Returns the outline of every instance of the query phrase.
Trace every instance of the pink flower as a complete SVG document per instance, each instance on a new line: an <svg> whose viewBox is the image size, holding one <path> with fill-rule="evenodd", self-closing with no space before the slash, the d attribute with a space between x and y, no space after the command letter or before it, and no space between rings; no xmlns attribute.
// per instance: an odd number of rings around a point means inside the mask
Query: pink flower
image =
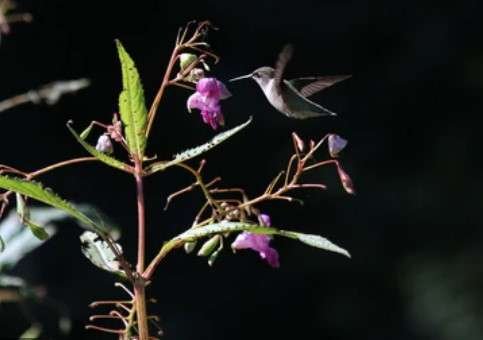
<svg viewBox="0 0 483 340"><path fill-rule="evenodd" d="M279 255L276 249L272 248L269 244L271 240L271 237L267 235L252 233L248 232L244 232L239 234L231 246L233 250L247 249L251 249L258 252L261 258L268 262L269 265L277 269L280 265L279 260ZM260 214L258 218L261 225L270 226L270 219L269 215L264 214Z"/></svg>
<svg viewBox="0 0 483 340"><path fill-rule="evenodd" d="M214 78L201 78L196 85L196 92L189 97L187 101L187 106L189 111L194 108L199 109L204 123L209 124L214 129L224 125L224 119L219 102L219 101L227 98L231 96L230 92L228 91L223 83Z"/></svg>

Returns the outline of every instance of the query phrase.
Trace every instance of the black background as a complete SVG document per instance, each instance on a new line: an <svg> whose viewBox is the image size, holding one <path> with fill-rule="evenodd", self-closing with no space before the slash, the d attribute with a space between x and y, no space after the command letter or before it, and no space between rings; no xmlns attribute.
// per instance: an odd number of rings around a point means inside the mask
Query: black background
<svg viewBox="0 0 483 340"><path fill-rule="evenodd" d="M67 96L55 107L25 105L0 114L0 162L28 170L85 153L65 128L65 121L73 119L78 131L94 119L107 122L116 110L120 86L120 72L113 39L120 38L138 66L149 102L159 86L179 26L192 19L210 19L221 29L208 36L213 47L223 59L212 71L222 81L265 65L272 65L283 43L292 42L296 52L287 70L287 77L350 73L354 77L316 96L316 101L339 113L339 117L300 121L289 120L270 107L255 83L247 81L229 85L234 96L222 104L228 128L255 116L250 127L207 155L206 176L222 176L226 186L243 186L250 195L257 195L285 163L291 152L290 132L295 131L307 138L319 138L332 131L350 140L341 160L357 186L357 196L345 195L332 168L325 168L315 176L330 187L326 192L308 191L299 194L307 203L302 207L279 202L261 207L272 216L273 225L324 235L352 252L352 260L279 238L273 241L281 255L281 268L273 271L252 252L233 254L227 249L212 269L200 258L176 252L159 268L149 292L160 301L151 309L160 316L166 339L252 339L279 338L314 339L481 339L482 301L481 203L482 173L479 118L482 113L483 73L482 5L477 1L440 2L424 1L261 1L253 2L177 1L21 1L21 9L31 12L36 20L30 25L16 25L0 47L1 95L3 99L52 80L89 77L93 86L77 95ZM92 267L79 251L78 230L68 224L50 243L22 262L17 271L36 285L45 285L51 296L69 305L74 322L72 338L105 337L82 330L90 312L88 302L122 295L113 288L113 277ZM92 202L123 228L122 242L130 259L135 257L136 217L133 179L96 163L62 169L41 179L65 197L77 202ZM168 194L190 183L191 178L174 170L147 180L148 255L152 257L165 239L189 226L203 196L195 191L174 202L167 214L161 210ZM162 102L148 150L162 158L211 138L213 131L201 122L198 113L187 114L184 103L190 92L172 87ZM2 336L16 336L27 326L10 306L2 306ZM39 310L42 319L49 319L49 310ZM57 337L53 326L49 327L50 337Z"/></svg>

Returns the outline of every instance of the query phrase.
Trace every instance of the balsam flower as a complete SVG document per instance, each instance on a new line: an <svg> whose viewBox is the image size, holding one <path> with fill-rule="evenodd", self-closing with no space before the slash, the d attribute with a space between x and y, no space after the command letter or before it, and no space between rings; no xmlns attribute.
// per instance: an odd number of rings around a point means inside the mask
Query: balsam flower
<svg viewBox="0 0 483 340"><path fill-rule="evenodd" d="M209 124L215 131L220 126L224 126L224 119L219 102L219 101L227 98L231 96L230 92L228 91L223 83L214 78L201 78L196 85L196 92L189 97L187 101L187 106L189 111L194 108L199 109L204 123Z"/></svg>
<svg viewBox="0 0 483 340"><path fill-rule="evenodd" d="M247 249L251 249L259 253L260 257L266 261L271 267L277 268L280 266L279 259L279 255L276 249L272 248L270 245L271 237L267 235L259 234L248 232L243 232L238 235L234 241L231 246L233 250ZM266 226L271 226L270 216L262 213L259 217L260 224Z"/></svg>

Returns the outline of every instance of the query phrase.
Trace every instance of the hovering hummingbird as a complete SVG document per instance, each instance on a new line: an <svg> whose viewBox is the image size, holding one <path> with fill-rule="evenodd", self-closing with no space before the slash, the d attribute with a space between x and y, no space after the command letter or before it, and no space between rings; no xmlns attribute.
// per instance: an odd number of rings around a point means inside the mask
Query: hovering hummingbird
<svg viewBox="0 0 483 340"><path fill-rule="evenodd" d="M290 118L303 119L328 115L335 116L335 113L308 99L308 97L352 76L350 75L341 75L297 78L290 80L283 79L283 73L288 61L292 58L293 49L291 45L285 45L279 56L275 68L266 66L256 69L252 73L231 79L230 82L248 78L254 79L258 84L273 107Z"/></svg>

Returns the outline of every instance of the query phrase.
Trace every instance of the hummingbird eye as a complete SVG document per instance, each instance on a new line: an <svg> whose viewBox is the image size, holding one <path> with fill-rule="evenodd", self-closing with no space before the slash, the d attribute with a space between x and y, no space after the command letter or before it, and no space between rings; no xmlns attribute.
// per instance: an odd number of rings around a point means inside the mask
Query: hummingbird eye
<svg viewBox="0 0 483 340"><path fill-rule="evenodd" d="M253 77L258 78L260 77L260 73L258 72L254 72L253 75Z"/></svg>

